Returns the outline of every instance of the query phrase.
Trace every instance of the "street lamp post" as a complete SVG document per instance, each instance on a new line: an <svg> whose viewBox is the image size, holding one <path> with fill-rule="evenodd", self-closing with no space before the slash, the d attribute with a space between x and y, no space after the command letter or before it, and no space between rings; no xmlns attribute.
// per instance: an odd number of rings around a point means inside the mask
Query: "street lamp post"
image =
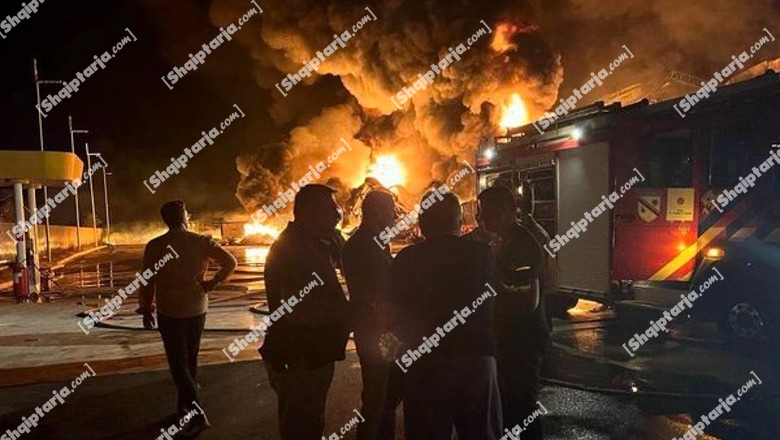
<svg viewBox="0 0 780 440"><path fill-rule="evenodd" d="M107 175L113 175L106 171L106 162L103 158L101 153L89 153L90 155L95 156L100 158L104 165L102 168L103 173L104 199L105 215L106 233L104 241L104 244L109 241L110 235L110 221L109 206L107 186Z"/></svg>
<svg viewBox="0 0 780 440"><path fill-rule="evenodd" d="M110 243L110 221L109 206L107 186L107 175L112 175L112 173L107 172L105 168L103 168L104 197L105 209L106 231L106 239L103 241L106 243Z"/></svg>
<svg viewBox="0 0 780 440"><path fill-rule="evenodd" d="M40 151L44 151L44 144L42 119L43 115L40 109L41 104L40 87L41 84L53 84L62 85L63 81L45 80L40 80L39 77L37 63L37 59L33 59L33 63L34 77L36 88L38 115L39 136L40 146ZM52 258L50 242L50 224L49 217L46 216L45 221L46 243L47 255L49 264L52 264ZM43 185L44 199L48 200L48 187ZM38 235L35 231L33 235ZM33 238L37 240L37 236Z"/></svg>
<svg viewBox="0 0 780 440"><path fill-rule="evenodd" d="M37 225L34 225L30 232L31 236L28 249L32 257L32 261L27 261L27 265L28 267L32 266L32 270L29 271L29 283L35 293L41 293L41 275L38 270L40 266L37 239ZM29 214L28 218L32 218L35 214L37 208L35 188L34 184L30 184L27 189L28 197L27 201Z"/></svg>
<svg viewBox="0 0 780 440"><path fill-rule="evenodd" d="M93 233L95 240L95 244L96 248L99 245L97 231L96 216L95 207L94 190L93 179L88 175L90 190L91 204L93 227ZM85 148L87 156L87 173L92 169L91 164L91 155L89 151L89 147L88 143L85 143Z"/></svg>
<svg viewBox="0 0 780 440"><path fill-rule="evenodd" d="M77 245L77 249L80 251L82 247L81 242L80 222L79 201L78 186L74 193L75 211L76 231ZM71 150L74 155L75 153L75 149L74 134L86 134L90 132L87 130L74 130L72 123L72 118L73 117L69 116L69 127L71 146Z"/></svg>

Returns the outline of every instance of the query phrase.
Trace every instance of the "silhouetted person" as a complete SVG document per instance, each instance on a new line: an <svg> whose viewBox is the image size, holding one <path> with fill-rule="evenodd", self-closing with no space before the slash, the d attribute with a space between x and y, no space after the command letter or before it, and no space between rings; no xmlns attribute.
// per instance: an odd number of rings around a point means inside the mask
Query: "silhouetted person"
<svg viewBox="0 0 780 440"><path fill-rule="evenodd" d="M486 285L492 276L492 257L489 246L459 237L462 215L458 198L449 192L431 204L428 197L424 197L419 222L426 241L404 248L392 263L391 293L387 300L397 309L391 328L404 344L406 352L398 361L409 369L404 378L404 411L406 440L449 440L454 426L460 440L492 440L500 438L502 425L495 357L495 342L491 326L493 295ZM478 298L485 302L476 304Z"/></svg>
<svg viewBox="0 0 780 440"><path fill-rule="evenodd" d="M294 218L271 247L266 260L264 276L269 310L274 311L286 304L289 309L270 325L260 352L264 360L270 384L277 394L279 427L282 440L320 440L323 434L326 400L333 375L335 361L345 359L345 350L349 332L349 305L336 274L336 260L331 252L335 228L341 217L341 213L333 196L334 190L324 185L310 184L301 188L294 200Z"/></svg>
<svg viewBox="0 0 780 440"><path fill-rule="evenodd" d="M153 302L156 296L157 319L171 374L178 391L177 413L180 417L195 408L193 401L202 407L197 380L198 354L208 306L208 292L228 277L236 267L236 259L211 238L187 230L189 217L184 202L180 200L166 202L160 209L161 216L170 231L152 240L146 245L143 261L144 275L147 285L141 287L137 313L143 314L144 328L151 329L155 324ZM210 425L205 415L198 415L183 428L184 436L190 436L196 434ZM211 280L203 281L210 260L216 260L220 269Z"/></svg>
<svg viewBox="0 0 780 440"><path fill-rule="evenodd" d="M362 414L366 421L357 426L357 440L391 440L395 438L395 412L401 398L402 372L394 363L383 358L380 347L380 337L384 332L379 302L388 296L390 284L391 257L389 245L383 250L374 239L387 227L393 226L395 218L395 204L391 193L376 190L368 193L362 203L362 223L343 248L342 258L343 268L355 317L354 336L361 367L362 385Z"/></svg>
<svg viewBox="0 0 780 440"><path fill-rule="evenodd" d="M542 252L542 267L540 273L540 307L545 315L545 320L550 332L552 331L552 313L547 306L548 298L552 295L559 294L558 267L557 259L550 256L547 252ZM519 224L527 230L534 238L541 252L545 244L551 241L550 235L547 231L534 217L531 213L532 209L530 200L524 196L520 196L517 200L516 204L519 208Z"/></svg>
<svg viewBox="0 0 780 440"><path fill-rule="evenodd" d="M492 235L491 245L496 259L495 283L497 292L494 329L498 346L498 371L501 390L504 428L511 429L519 424L523 429L521 439L541 439L543 435L541 418L537 417L529 426L524 428L523 421L538 408L537 402L541 386L541 370L550 332L542 298L540 280L544 272L545 255L538 238L547 233L532 219L524 217L524 225L517 221L516 202L510 189L500 186L485 189L478 197L478 217L481 227ZM474 235L477 240L484 236Z"/></svg>

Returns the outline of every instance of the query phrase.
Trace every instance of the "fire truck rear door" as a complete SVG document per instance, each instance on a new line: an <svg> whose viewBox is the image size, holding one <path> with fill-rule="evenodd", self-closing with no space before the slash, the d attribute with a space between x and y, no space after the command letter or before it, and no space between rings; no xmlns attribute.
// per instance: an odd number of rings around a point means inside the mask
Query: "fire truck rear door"
<svg viewBox="0 0 780 440"><path fill-rule="evenodd" d="M571 223L585 218L584 213L590 212L602 201L601 196L609 194L609 152L607 143L601 142L561 151L559 155L557 180L558 196L558 212L557 233L562 237L572 227ZM602 296L608 294L610 283L610 222L611 212L608 210L592 220L587 227L587 231L579 233L579 238L570 239L557 253L559 268L559 281L561 290L565 292L578 292L582 294Z"/></svg>

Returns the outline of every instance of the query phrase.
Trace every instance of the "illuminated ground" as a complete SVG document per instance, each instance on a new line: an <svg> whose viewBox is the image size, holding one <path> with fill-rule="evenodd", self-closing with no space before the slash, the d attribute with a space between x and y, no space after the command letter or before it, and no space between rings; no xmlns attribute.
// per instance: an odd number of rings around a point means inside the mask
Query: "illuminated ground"
<svg viewBox="0 0 780 440"><path fill-rule="evenodd" d="M735 415L709 427L714 439L770 439L777 423L778 360L761 346L740 353L724 348L711 328L695 326L675 328L670 337L644 346L633 359L620 347L639 329L616 320L611 312L594 311L598 304L581 302L566 320L555 320L554 343L546 375L552 385L545 389L542 401L551 412L546 418L550 439L668 439L681 436L692 418L717 406L717 397L726 395L747 381L752 370L765 382L750 392L729 415ZM72 438L76 439L155 438L160 433L158 423L174 406L173 390L158 333L141 330L140 316L134 315L135 304L128 303L109 323L111 328L93 328L87 336L76 324L76 314L101 303L109 292L130 282L140 263L141 246L104 250L68 264L58 282L64 290L50 303L14 305L7 296L0 300L0 412L6 414L0 422L0 432L14 425L61 386L50 382L69 382L84 370L85 361L98 373L69 398L66 406L47 415L45 423L24 438ZM265 248L230 248L240 261L239 271L212 298L201 354L203 396L215 428L201 435L201 439L234 438L276 439L275 399L255 350L247 347L238 357L244 362L230 363L222 351L261 317L248 309L264 300L262 273ZM327 434L341 426L358 404L360 381L355 356L351 346L347 361L338 364L328 408Z"/></svg>

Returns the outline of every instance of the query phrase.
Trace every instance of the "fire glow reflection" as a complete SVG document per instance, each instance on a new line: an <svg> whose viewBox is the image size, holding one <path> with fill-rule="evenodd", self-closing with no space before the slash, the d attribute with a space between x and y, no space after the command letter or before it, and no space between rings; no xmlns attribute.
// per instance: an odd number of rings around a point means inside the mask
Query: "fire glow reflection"
<svg viewBox="0 0 780 440"><path fill-rule="evenodd" d="M264 264L269 251L269 247L265 246L260 247L249 247L245 248L245 260L248 265L260 265Z"/></svg>

